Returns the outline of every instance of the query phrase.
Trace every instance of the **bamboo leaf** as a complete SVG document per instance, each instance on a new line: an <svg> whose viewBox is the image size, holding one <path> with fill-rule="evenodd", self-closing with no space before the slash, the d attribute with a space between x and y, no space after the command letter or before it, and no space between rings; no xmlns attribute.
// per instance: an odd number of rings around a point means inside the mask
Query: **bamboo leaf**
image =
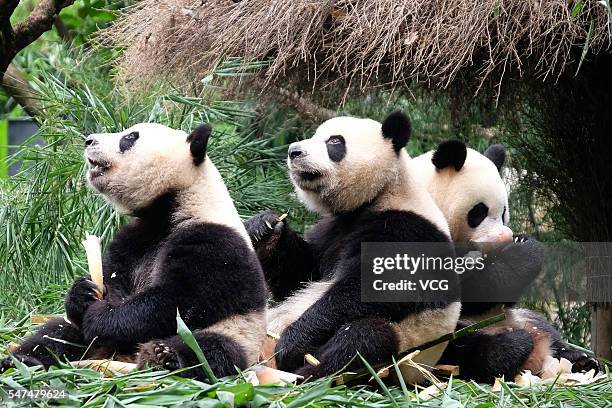
<svg viewBox="0 0 612 408"><path fill-rule="evenodd" d="M186 325L182 319L177 308L177 314L176 318L177 322L177 333L181 338L190 348L196 355L197 359L201 363L201 367L208 380L212 385L218 381L200 347L192 333Z"/></svg>

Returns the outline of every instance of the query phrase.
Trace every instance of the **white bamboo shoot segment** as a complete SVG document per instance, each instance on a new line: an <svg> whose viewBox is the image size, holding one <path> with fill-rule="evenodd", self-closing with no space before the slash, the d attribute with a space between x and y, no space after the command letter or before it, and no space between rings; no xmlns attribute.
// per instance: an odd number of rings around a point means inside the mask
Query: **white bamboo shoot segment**
<svg viewBox="0 0 612 408"><path fill-rule="evenodd" d="M304 377L295 374L279 370L269 367L260 365L256 365L246 374L253 372L256 374L256 378L252 378L252 374L248 378L249 382L253 383L255 385L273 384L284 383L294 383L298 380Z"/></svg>
<svg viewBox="0 0 612 408"><path fill-rule="evenodd" d="M62 315L32 315L30 319L30 323L33 324L43 324L53 319L62 317Z"/></svg>
<svg viewBox="0 0 612 408"><path fill-rule="evenodd" d="M107 377L112 377L114 373L127 374L137 369L137 364L110 360L83 360L81 361L75 361L70 363L77 368L89 368L96 371L103 373Z"/></svg>
<svg viewBox="0 0 612 408"><path fill-rule="evenodd" d="M313 366L316 366L320 365L320 361L312 355L308 353L304 355L305 361L309 364Z"/></svg>
<svg viewBox="0 0 612 408"><path fill-rule="evenodd" d="M280 339L280 336L276 333L270 330L267 330L267 336L277 341Z"/></svg>
<svg viewBox="0 0 612 408"><path fill-rule="evenodd" d="M100 238L91 234L87 234L85 239L82 243L86 252L89 272L92 280L97 288L96 292L99 299L102 299L104 290L102 265L101 244Z"/></svg>

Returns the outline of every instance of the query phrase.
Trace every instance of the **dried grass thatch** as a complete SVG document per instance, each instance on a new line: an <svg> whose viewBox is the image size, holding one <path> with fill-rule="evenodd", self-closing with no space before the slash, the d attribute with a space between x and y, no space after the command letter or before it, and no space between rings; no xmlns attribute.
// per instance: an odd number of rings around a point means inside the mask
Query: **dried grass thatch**
<svg viewBox="0 0 612 408"><path fill-rule="evenodd" d="M611 49L610 11L605 1L589 0L320 0L164 0L142 0L99 37L102 44L122 47L126 50L118 64L124 79L144 80L162 76L189 82L202 78L225 56L243 57L247 60L271 60L264 73L270 81L317 84L317 88L341 81L343 86L361 89L383 84L397 85L409 80L415 80L431 86L445 87L465 72L478 88L487 80L497 85L509 74L516 77L529 76L544 79L558 76L571 63L577 63L586 44L592 54Z"/></svg>

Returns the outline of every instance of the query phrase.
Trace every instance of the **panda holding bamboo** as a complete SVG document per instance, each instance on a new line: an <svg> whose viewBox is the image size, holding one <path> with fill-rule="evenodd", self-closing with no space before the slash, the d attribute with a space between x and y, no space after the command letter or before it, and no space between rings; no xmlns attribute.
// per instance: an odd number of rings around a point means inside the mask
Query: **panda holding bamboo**
<svg viewBox="0 0 612 408"><path fill-rule="evenodd" d="M172 370L199 364L195 354L177 335L176 309L193 333L216 376L236 374L236 368L244 369L255 362L265 336L266 289L261 268L248 236L220 175L206 153L211 127L205 124L198 127L190 134L158 124L142 123L118 133L93 134L86 138L85 157L90 166L87 182L114 207L132 217L132 221L117 232L104 254L104 292L102 300L96 296L95 286L88 275L77 279L65 298L66 319L61 318L50 321L21 343L13 353L14 357L28 365L52 366L58 358L65 361L126 355L143 367L158 367ZM13 366L10 356L1 362L0 372ZM187 370L186 375L201 377L201 369Z"/></svg>
<svg viewBox="0 0 612 408"><path fill-rule="evenodd" d="M535 311L512 307L541 271L544 255L543 246L531 236L514 234L507 226L510 218L508 194L500 173L506 157L505 148L500 144L491 145L482 155L458 140L450 140L440 144L436 149L414 158L414 162L430 193L447 220L453 241L459 244L468 244L487 256L484 270L468 272L461 276L462 310L458 328L462 328L483 318L505 312L505 320L464 337L450 342L441 360L445 364L460 365L462 377L490 383L497 377L513 378L525 369L537 374L541 372L548 357L570 360L573 372L599 370L598 361L563 341L560 334L545 317ZM509 301L493 302L496 295Z"/></svg>

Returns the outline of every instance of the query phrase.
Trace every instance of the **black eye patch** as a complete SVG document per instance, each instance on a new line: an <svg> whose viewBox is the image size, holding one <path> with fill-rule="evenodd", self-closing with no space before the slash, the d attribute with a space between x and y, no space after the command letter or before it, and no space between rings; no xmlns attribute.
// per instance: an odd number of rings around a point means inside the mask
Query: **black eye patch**
<svg viewBox="0 0 612 408"><path fill-rule="evenodd" d="M136 141L139 137L139 133L135 131L123 136L120 140L119 147L120 152L123 153L128 150L132 148Z"/></svg>
<svg viewBox="0 0 612 408"><path fill-rule="evenodd" d="M344 137L339 135L330 136L326 143L327 150L330 160L337 162L341 161L346 155L346 146Z"/></svg>
<svg viewBox="0 0 612 408"><path fill-rule="evenodd" d="M472 228L475 228L487 217L489 209L484 203L479 203L472 208L468 213L467 218L468 225Z"/></svg>

